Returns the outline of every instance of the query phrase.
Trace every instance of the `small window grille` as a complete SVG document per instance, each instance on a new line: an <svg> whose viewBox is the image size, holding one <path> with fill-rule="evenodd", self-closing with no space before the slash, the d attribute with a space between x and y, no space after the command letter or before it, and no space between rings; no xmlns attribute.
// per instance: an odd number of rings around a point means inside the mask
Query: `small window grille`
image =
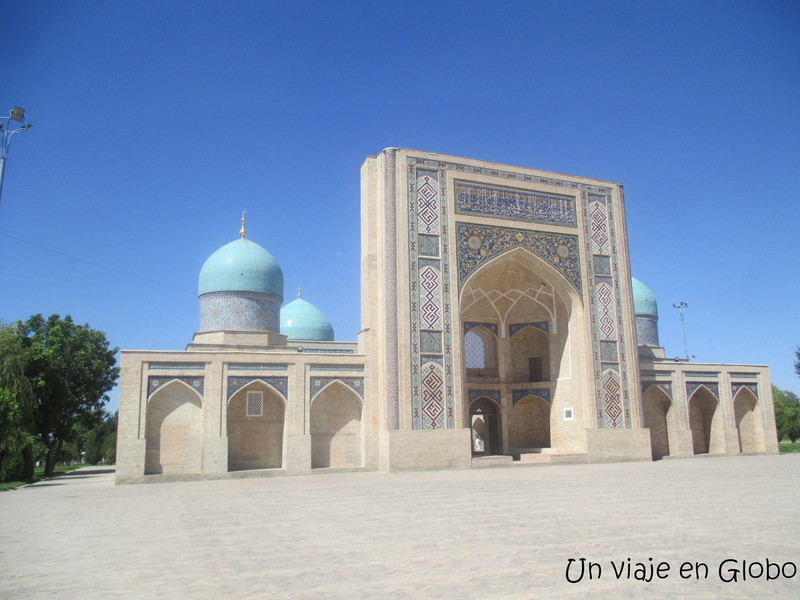
<svg viewBox="0 0 800 600"><path fill-rule="evenodd" d="M573 420L574 416L574 412L572 407L566 407L568 408L564 408L564 419L565 421L569 421Z"/></svg>
<svg viewBox="0 0 800 600"><path fill-rule="evenodd" d="M249 391L247 394L247 411L246 413L248 417L256 417L263 416L263 392L259 391Z"/></svg>
<svg viewBox="0 0 800 600"><path fill-rule="evenodd" d="M466 365L467 369L481 369L486 366L484 341L475 331L469 331L465 336L465 343Z"/></svg>

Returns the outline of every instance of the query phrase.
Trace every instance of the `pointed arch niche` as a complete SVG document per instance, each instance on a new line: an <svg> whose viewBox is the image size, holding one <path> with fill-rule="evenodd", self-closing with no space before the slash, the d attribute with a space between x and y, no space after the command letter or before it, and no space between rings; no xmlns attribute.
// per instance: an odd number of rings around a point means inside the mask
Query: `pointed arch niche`
<svg viewBox="0 0 800 600"><path fill-rule="evenodd" d="M689 399L689 423L692 436L693 454L720 453L725 453L723 418L718 399L705 385L700 385L691 395Z"/></svg>
<svg viewBox="0 0 800 600"><path fill-rule="evenodd" d="M757 452L763 452L765 448L761 416L760 406L756 397L751 390L746 387L742 387L736 393L733 400L735 424L738 436L739 451L744 453Z"/></svg>
<svg viewBox="0 0 800 600"><path fill-rule="evenodd" d="M588 363L580 358L588 342L579 334L587 329L580 292L563 275L527 248L518 246L484 263L464 281L460 294L460 312L466 389L476 389L486 382L500 384L506 396L522 387L541 389L550 402L545 406L533 399L518 403L516 407L509 406L502 416L503 431L508 437L509 447L568 447L577 437L567 430L582 427L582 410L590 410L591 378L577 372ZM490 340L493 344L495 374L475 372L481 341L485 349ZM551 419L551 406L554 416L567 406L574 411L575 420ZM465 403L465 415L471 412ZM471 418L468 426L475 426Z"/></svg>
<svg viewBox="0 0 800 600"><path fill-rule="evenodd" d="M339 467L357 467L363 464L362 402L358 394L352 389L340 381L333 381L313 397L310 409L311 457L312 468Z"/></svg>
<svg viewBox="0 0 800 600"><path fill-rule="evenodd" d="M145 474L176 474L199 473L201 469L202 437L201 431L202 401L197 391L181 380L176 379L158 388L147 401Z"/></svg>
<svg viewBox="0 0 800 600"><path fill-rule="evenodd" d="M461 312L462 332L466 323L490 323L497 331L497 347L495 361L501 384L531 380L529 358L542 359L542 380L547 381L572 377L572 367L569 355L570 331L582 325L571 321L583 318L574 308L581 303L576 290L561 275L531 252L523 248L515 248L493 259L482 266L464 283L461 293ZM492 334L482 326L467 331L481 337L485 344L492 339Z"/></svg>
<svg viewBox="0 0 800 600"><path fill-rule="evenodd" d="M677 426L676 416L670 396L656 384L652 384L645 390L642 399L644 426L649 429L650 435L652 459L656 460L670 455L670 432L674 432Z"/></svg>
<svg viewBox="0 0 800 600"><path fill-rule="evenodd" d="M281 395L271 386L260 380L254 380L237 391L228 402L227 411L228 471L274 468L281 468L283 464L283 447L285 416L285 404Z"/></svg>

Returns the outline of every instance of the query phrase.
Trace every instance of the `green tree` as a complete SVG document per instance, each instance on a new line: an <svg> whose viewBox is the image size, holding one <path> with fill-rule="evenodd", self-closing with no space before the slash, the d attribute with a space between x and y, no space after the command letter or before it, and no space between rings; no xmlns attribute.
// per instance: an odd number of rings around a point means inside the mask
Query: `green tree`
<svg viewBox="0 0 800 600"><path fill-rule="evenodd" d="M788 439L794 443L800 436L800 398L792 392L781 389L773 385L773 398L778 439L779 443L782 439Z"/></svg>
<svg viewBox="0 0 800 600"><path fill-rule="evenodd" d="M800 377L800 346L797 346L795 352L795 357L794 366L796 374Z"/></svg>
<svg viewBox="0 0 800 600"><path fill-rule="evenodd" d="M17 321L15 330L27 350L26 375L32 387L35 402L33 413L33 431L46 449L45 462L45 475L51 476L65 442L76 442L80 427L89 428L97 424L102 405L108 401L107 392L112 389L119 373L115 358L118 348L110 348L104 333L83 325L76 325L69 315L63 319L57 314L46 319L41 315L35 315L25 322Z"/></svg>
<svg viewBox="0 0 800 600"><path fill-rule="evenodd" d="M84 447L84 457L87 464L95 464L99 463L103 460L107 462L114 462L116 445L117 414L111 415L107 413L103 413L102 420L93 428L86 435Z"/></svg>
<svg viewBox="0 0 800 600"><path fill-rule="evenodd" d="M25 375L27 361L25 348L15 333L13 328L6 324L0 324L0 480L21 478L28 479L33 476L33 445L34 439L32 434L33 414L33 397L31 385Z"/></svg>

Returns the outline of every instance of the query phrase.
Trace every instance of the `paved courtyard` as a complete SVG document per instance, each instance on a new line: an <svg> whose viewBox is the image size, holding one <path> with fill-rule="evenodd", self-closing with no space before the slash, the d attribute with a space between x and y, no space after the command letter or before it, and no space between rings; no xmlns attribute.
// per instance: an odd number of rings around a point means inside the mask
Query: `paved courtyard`
<svg viewBox="0 0 800 600"><path fill-rule="evenodd" d="M70 475L0 494L0 595L4 598L349 598L458 598L462 599L595 598L796 598L800 593L800 573L792 573L792 565L800 565L800 455L701 458L630 464L575 465L393 474L367 473L114 486L112 469L85 468ZM766 565L767 559L794 577L725 582L744 561ZM565 578L570 558L594 561L593 578L570 584ZM650 582L634 580L636 561L645 563L646 579L651 564L667 563ZM708 578L680 577L683 562L708 566ZM613 574L631 558L631 579ZM571 563L570 579L580 578L580 561ZM760 566L744 567L755 577Z"/></svg>

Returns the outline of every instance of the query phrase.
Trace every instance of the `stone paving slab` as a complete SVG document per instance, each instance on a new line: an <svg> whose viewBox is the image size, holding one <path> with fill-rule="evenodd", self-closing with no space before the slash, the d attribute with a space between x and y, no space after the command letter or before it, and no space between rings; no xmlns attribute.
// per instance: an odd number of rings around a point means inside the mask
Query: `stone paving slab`
<svg viewBox="0 0 800 600"><path fill-rule="evenodd" d="M760 580L721 582L717 566L725 559L800 564L800 455L703 458L642 463L575 465L392 474L372 473L114 486L112 469L85 468L62 477L0 494L0 598L168 598L413 599L648 598L797 598L800 592L800 574L772 581ZM669 563L668 578L646 582L615 578L609 561L648 561ZM599 562L602 577L573 584L564 579L569 558ZM709 565L709 579L681 579L677 570L685 560ZM579 577L576 562L570 576Z"/></svg>

